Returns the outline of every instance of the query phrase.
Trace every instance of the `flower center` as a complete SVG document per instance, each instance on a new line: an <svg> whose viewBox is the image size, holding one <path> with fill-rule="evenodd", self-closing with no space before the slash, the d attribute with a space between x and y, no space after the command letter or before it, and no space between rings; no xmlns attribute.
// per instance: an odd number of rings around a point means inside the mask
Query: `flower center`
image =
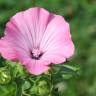
<svg viewBox="0 0 96 96"><path fill-rule="evenodd" d="M33 49L32 52L32 59L34 59L39 60L40 58L43 54L40 50L36 49Z"/></svg>

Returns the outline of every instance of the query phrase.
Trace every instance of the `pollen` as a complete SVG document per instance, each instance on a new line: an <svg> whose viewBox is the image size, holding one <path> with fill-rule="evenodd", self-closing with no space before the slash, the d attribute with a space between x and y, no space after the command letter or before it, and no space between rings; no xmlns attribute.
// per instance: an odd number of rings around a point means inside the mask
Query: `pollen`
<svg viewBox="0 0 96 96"><path fill-rule="evenodd" d="M31 57L32 55L32 59L39 60L43 54L39 49L33 49L31 55L32 53Z"/></svg>

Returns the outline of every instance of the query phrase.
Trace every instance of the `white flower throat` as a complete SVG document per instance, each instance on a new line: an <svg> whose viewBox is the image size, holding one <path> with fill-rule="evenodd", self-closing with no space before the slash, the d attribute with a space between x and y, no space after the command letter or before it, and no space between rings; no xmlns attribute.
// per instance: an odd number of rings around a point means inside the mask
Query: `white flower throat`
<svg viewBox="0 0 96 96"><path fill-rule="evenodd" d="M32 52L32 59L34 59L39 60L40 58L43 54L39 49L33 49Z"/></svg>

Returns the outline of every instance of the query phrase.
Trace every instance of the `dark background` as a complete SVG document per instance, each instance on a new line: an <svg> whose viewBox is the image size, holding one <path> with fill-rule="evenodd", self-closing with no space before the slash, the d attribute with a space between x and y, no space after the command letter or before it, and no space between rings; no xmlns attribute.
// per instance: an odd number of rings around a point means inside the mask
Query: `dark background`
<svg viewBox="0 0 96 96"><path fill-rule="evenodd" d="M5 25L11 16L12 16L17 12L22 11L20 10L25 10L31 7L38 6L45 8L51 12L54 13L64 16L66 20L70 23L72 37L76 48L75 55L71 61L70 63L79 65L81 69L81 74L78 78L74 78L67 81L67 89L65 88L64 96L96 96L96 0L0 0L0 38L4 33L4 31ZM3 62L1 58L0 61L1 64ZM11 86L10 88L9 86L9 90L12 90Z"/></svg>

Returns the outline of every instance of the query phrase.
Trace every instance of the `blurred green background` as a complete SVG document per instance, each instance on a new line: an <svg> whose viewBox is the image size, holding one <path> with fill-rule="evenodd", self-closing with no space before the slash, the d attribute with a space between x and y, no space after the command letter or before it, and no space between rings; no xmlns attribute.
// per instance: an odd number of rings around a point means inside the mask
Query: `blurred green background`
<svg viewBox="0 0 96 96"><path fill-rule="evenodd" d="M75 44L76 50L73 59L68 63L77 64L80 66L81 70L80 75L78 78L74 78L69 80L65 82L66 87L64 92L64 96L96 96L96 0L0 0L0 38L4 33L4 31L5 25L10 18L12 16L17 12L22 11L20 10L25 10L31 7L38 6L45 8L51 12L54 13L64 16L66 20L70 23L72 37ZM11 85L9 86L10 92L8 93L11 93L14 89L12 86L14 85L14 83L11 87ZM1 58L0 61L1 64L3 62ZM0 87L0 91L2 88L3 87ZM8 87L6 90L8 91ZM5 92L4 90L1 92ZM0 92L0 96L2 96L1 94ZM11 95L7 95L9 96Z"/></svg>

